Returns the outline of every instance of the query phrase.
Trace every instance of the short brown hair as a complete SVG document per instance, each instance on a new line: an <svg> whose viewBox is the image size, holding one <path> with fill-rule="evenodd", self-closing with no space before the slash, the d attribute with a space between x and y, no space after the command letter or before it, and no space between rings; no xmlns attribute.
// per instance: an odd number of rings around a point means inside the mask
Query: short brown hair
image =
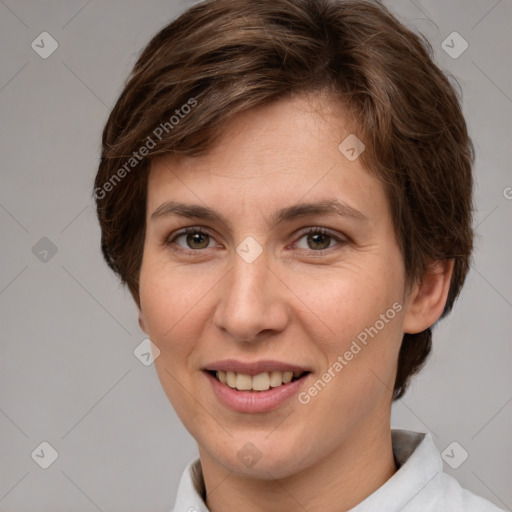
<svg viewBox="0 0 512 512"><path fill-rule="evenodd" d="M472 170L474 151L460 106L460 97L447 78L433 62L431 45L424 36L412 33L378 1L292 0L210 0L198 3L157 33L143 50L104 128L101 157L94 192L101 231L101 247L105 260L127 286L139 306L139 278L145 232L147 178L151 160L158 155L167 154L195 156L205 152L214 145L231 115L295 94L324 91L345 105L367 150L360 156L363 164L383 182L392 209L394 225L409 282L422 278L428 270L428 260L455 259L449 294L442 317L450 311L468 272L473 241L472 222ZM410 377L422 367L430 351L432 334L431 327L420 333L403 335L393 398L398 400L405 392Z"/></svg>

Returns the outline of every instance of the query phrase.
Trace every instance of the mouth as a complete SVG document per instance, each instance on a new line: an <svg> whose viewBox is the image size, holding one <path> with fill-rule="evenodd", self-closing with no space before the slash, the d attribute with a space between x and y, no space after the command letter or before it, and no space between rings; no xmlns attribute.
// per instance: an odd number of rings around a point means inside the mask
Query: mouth
<svg viewBox="0 0 512 512"><path fill-rule="evenodd" d="M204 370L221 383L236 391L255 392L264 392L274 388L279 388L304 378L311 372L308 371L285 371L275 370L262 372L255 375L250 375L246 373L220 370Z"/></svg>
<svg viewBox="0 0 512 512"><path fill-rule="evenodd" d="M305 386L312 373L312 368L301 366L288 362L269 359L249 362L235 359L226 359L224 360L210 363L202 370L210 383L213 395L219 403L231 410L240 413L265 413L277 410L288 402Z"/></svg>

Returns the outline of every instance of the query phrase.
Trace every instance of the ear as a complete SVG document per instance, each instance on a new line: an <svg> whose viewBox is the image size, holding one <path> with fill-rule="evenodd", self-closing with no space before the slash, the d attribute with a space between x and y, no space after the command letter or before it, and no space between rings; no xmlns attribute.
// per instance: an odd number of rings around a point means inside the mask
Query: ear
<svg viewBox="0 0 512 512"><path fill-rule="evenodd" d="M426 274L421 281L414 286L409 297L407 310L404 319L403 328L405 333L413 334L421 332L432 326L439 318L443 312L448 295L453 270L454 260L440 260L432 262L428 266Z"/></svg>
<svg viewBox="0 0 512 512"><path fill-rule="evenodd" d="M140 307L138 306L137 305L138 311L138 322L141 329L144 333L148 334L146 325L144 315Z"/></svg>

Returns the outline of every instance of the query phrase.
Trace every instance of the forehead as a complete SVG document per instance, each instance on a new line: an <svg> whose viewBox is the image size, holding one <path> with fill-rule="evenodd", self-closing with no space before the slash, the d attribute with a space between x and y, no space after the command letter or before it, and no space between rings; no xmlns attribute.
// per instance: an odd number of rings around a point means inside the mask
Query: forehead
<svg viewBox="0 0 512 512"><path fill-rule="evenodd" d="M172 199L220 206L226 211L235 213L236 205L244 207L246 214L253 208L274 211L277 204L281 205L337 198L363 211L375 210L375 214L381 214L386 201L382 184L364 168L360 158L351 161L339 147L344 140L354 135L341 106L335 106L324 97L303 96L279 101L232 116L215 146L205 155L190 157L162 156L152 162L148 185L148 212L149 216L162 202Z"/></svg>

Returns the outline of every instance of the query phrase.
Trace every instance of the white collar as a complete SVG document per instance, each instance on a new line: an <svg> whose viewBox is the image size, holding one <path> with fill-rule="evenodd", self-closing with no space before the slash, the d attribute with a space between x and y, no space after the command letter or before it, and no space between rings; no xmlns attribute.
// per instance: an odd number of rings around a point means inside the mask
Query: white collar
<svg viewBox="0 0 512 512"><path fill-rule="evenodd" d="M394 475L372 494L353 508L350 512L365 512L375 510L386 512L415 510L414 501L418 496L424 502L427 493L434 497L439 495L440 491L439 487L440 483L439 477L443 472L443 465L442 460L430 434L419 433L405 430L393 429L392 434L392 443L393 451L398 468Z"/></svg>
<svg viewBox="0 0 512 512"><path fill-rule="evenodd" d="M353 508L349 512L367 512L371 511L386 512L424 512L430 510L441 510L437 507L444 504L449 506L457 504L452 510L463 511L499 511L490 503L461 488L457 481L443 472L443 462L430 434L419 433L405 430L392 429L392 446L395 459L399 467L394 475L377 490ZM179 484L175 506L172 512L210 512L202 498L204 491L204 484L200 462L198 458L189 463L185 469ZM463 503L463 508L458 507Z"/></svg>

